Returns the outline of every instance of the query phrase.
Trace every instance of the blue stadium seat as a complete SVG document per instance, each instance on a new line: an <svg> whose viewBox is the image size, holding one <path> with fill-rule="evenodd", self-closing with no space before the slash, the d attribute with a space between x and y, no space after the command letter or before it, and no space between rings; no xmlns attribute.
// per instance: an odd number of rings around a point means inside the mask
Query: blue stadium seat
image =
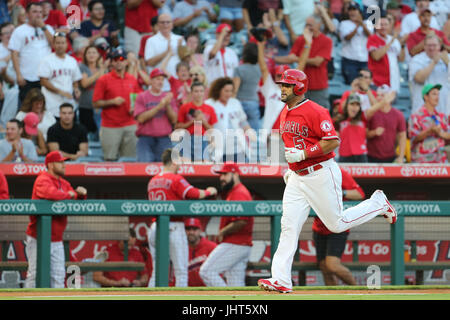
<svg viewBox="0 0 450 320"><path fill-rule="evenodd" d="M137 162L137 161L136 157L120 157L118 160L118 162Z"/></svg>
<svg viewBox="0 0 450 320"><path fill-rule="evenodd" d="M91 162L103 162L103 158L102 157L92 156L88 156L84 157L81 157L74 161L72 162L76 163Z"/></svg>

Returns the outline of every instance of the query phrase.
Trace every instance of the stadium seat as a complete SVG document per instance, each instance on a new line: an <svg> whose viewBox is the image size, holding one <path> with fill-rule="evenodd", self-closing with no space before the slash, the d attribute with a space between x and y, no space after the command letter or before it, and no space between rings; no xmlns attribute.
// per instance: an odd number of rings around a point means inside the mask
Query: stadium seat
<svg viewBox="0 0 450 320"><path fill-rule="evenodd" d="M136 157L120 157L118 160L118 162L137 162L137 161Z"/></svg>

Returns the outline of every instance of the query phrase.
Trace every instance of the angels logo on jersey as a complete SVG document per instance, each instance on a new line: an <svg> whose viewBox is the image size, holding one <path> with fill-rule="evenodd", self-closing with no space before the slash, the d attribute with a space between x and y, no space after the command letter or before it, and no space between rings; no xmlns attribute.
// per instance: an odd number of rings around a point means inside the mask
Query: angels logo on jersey
<svg viewBox="0 0 450 320"><path fill-rule="evenodd" d="M321 122L320 127L323 132L328 132L332 131L333 127L333 126L329 120L325 120Z"/></svg>

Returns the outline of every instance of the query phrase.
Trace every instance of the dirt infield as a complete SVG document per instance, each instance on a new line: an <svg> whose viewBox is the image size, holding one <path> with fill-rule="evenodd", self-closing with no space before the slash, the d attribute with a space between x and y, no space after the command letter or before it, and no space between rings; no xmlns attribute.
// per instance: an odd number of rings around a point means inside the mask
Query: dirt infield
<svg viewBox="0 0 450 320"><path fill-rule="evenodd" d="M260 290L197 290L193 289L187 290L177 290L172 288L169 290L159 290L151 289L133 290L129 289L123 290L118 289L100 290L65 290L47 289L42 291L37 289L30 291L12 290L0 291L0 297L57 297L65 297L69 298L72 296L82 297L80 296L91 297L100 296L104 297L109 296L129 296L127 297L152 296L187 296L231 296L229 297L238 296L242 297L259 295L262 296L283 296L287 297L293 295L373 295L406 295L431 294L450 295L450 289L447 287L443 288L426 288L422 289L418 288L406 289L335 289L307 289L295 290L289 294L282 294L275 292L268 292Z"/></svg>

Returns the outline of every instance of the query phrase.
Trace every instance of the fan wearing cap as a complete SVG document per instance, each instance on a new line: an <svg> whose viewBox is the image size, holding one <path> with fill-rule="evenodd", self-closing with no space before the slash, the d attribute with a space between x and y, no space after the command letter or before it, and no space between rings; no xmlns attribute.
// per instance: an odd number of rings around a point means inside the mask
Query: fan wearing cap
<svg viewBox="0 0 450 320"><path fill-rule="evenodd" d="M367 126L367 136L368 158L369 162L378 163L404 163L405 159L406 143L406 125L405 118L402 112L392 106L392 102L395 98L395 95L389 99L385 99L386 95L391 95L393 90L387 85L383 85L377 89L377 101L383 101L383 106L377 111L373 115L369 120ZM396 147L399 146L399 155L396 154Z"/></svg>
<svg viewBox="0 0 450 320"><path fill-rule="evenodd" d="M217 26L216 31L216 39L215 43L206 45L203 54L204 67L206 72L206 76L210 84L219 77L232 77L235 69L239 64L239 58L233 49L229 47L232 30L230 25L223 23Z"/></svg>
<svg viewBox="0 0 450 320"><path fill-rule="evenodd" d="M155 162L160 159L164 150L172 146L170 135L177 120L177 115L178 109L172 92L163 90L166 75L160 68L154 68L150 74L150 85L148 89L138 94L135 103L134 116L138 124L138 128L136 132L138 139L136 148L138 162Z"/></svg>
<svg viewBox="0 0 450 320"><path fill-rule="evenodd" d="M245 217L225 216L220 219L218 239L219 244L210 254L207 259L200 268L199 274L206 286L218 287L231 286L245 286L245 278L246 266L251 252L254 217L248 216ZM222 198L227 201L251 201L252 199L250 192L241 182L239 177L240 173L238 165L232 162L225 162L221 169L216 171L220 175L219 178L222 194ZM226 281L220 276L223 272L225 275Z"/></svg>
<svg viewBox="0 0 450 320"><path fill-rule="evenodd" d="M82 77L77 61L71 56L66 54L68 41L65 33L57 32L54 36L53 45L55 52L45 57L40 64L38 73L42 87L42 92L45 96L46 108L54 117L59 118L59 106L66 102L74 104L74 98L78 99L80 95L79 86L79 82Z"/></svg>
<svg viewBox="0 0 450 320"><path fill-rule="evenodd" d="M44 137L42 132L38 128L39 122L39 118L37 114L33 112L28 112L25 116L23 120L24 126L22 133L22 138L28 139L32 141L36 147L36 151L38 155L46 155L48 151L47 145Z"/></svg>
<svg viewBox="0 0 450 320"><path fill-rule="evenodd" d="M137 79L126 71L127 61L127 56L125 51L120 46L110 52L112 70L108 73L101 76L97 81L95 86L92 100L94 108L101 109L101 120L100 137L104 158L106 161L114 161L121 157L136 157L136 131L137 127L133 114L134 110L131 101L131 95L142 92Z"/></svg>
<svg viewBox="0 0 450 320"><path fill-rule="evenodd" d="M45 165L48 171L41 171L38 175L33 185L32 200L43 200L58 201L65 200L86 199L87 195L86 188L78 186L75 190L71 185L64 177L66 171L65 158L60 151L53 151L48 153L45 159ZM64 288L65 272L65 258L63 242L63 234L67 224L67 216L59 214L52 216L51 229L51 249L50 284L52 288ZM26 288L31 288L35 287L36 273L37 239L37 216L30 216L30 221L27 227L26 232L27 237L26 244L26 252L28 259L28 269L25 284Z"/></svg>
<svg viewBox="0 0 450 320"><path fill-rule="evenodd" d="M419 13L420 27L415 31L410 33L406 42L411 57L412 57L419 53L424 51L424 41L427 34L433 33L437 35L441 40L443 47L450 53L450 42L442 31L432 28L430 25L433 14L429 8L424 8Z"/></svg>
<svg viewBox="0 0 450 320"><path fill-rule="evenodd" d="M328 76L328 71L327 64L331 61L332 48L333 44L332 39L321 32L321 26L322 22L321 17L311 16L306 19L305 31L297 39L293 45L290 52L287 56L274 56L275 63L282 63L287 64L298 63L297 69L304 71L308 79L308 89L304 96L322 106L329 109ZM302 57L302 63L299 62Z"/></svg>
<svg viewBox="0 0 450 320"><path fill-rule="evenodd" d="M422 95L425 102L423 106L418 111L411 114L408 132L411 139L411 158L412 162L425 163L448 163L446 144L450 139L450 129L447 116L435 109L438 106L440 97L439 92L443 86L439 84L426 84L422 90Z"/></svg>
<svg viewBox="0 0 450 320"><path fill-rule="evenodd" d="M217 189L213 187L208 187L204 190L193 187L184 177L177 173L181 162L179 154L175 150L169 149L165 149L161 157L163 167L162 171L158 174L150 179L147 189L149 201L166 201L196 199L203 199L217 195ZM185 287L188 283L188 246L183 217L171 217L169 225L170 232L169 235L169 254L173 267L177 287ZM156 222L150 226L148 231L149 249L152 257L156 257ZM150 278L149 287L155 287L155 268Z"/></svg>
<svg viewBox="0 0 450 320"><path fill-rule="evenodd" d="M403 17L401 24L401 29L400 36L403 37L410 34L410 33L414 32L420 27L421 23L419 17L421 11L430 7L430 0L415 0L415 11L408 14ZM430 26L435 29L440 29L440 27L436 17L432 16L430 22Z"/></svg>
<svg viewBox="0 0 450 320"><path fill-rule="evenodd" d="M188 286L192 287L205 286L205 285L199 274L199 270L202 265L214 248L216 248L217 244L203 236L202 235L202 231L203 232L200 220L196 218L188 218L184 220L185 225L185 229L189 246L189 253L188 276Z"/></svg>

